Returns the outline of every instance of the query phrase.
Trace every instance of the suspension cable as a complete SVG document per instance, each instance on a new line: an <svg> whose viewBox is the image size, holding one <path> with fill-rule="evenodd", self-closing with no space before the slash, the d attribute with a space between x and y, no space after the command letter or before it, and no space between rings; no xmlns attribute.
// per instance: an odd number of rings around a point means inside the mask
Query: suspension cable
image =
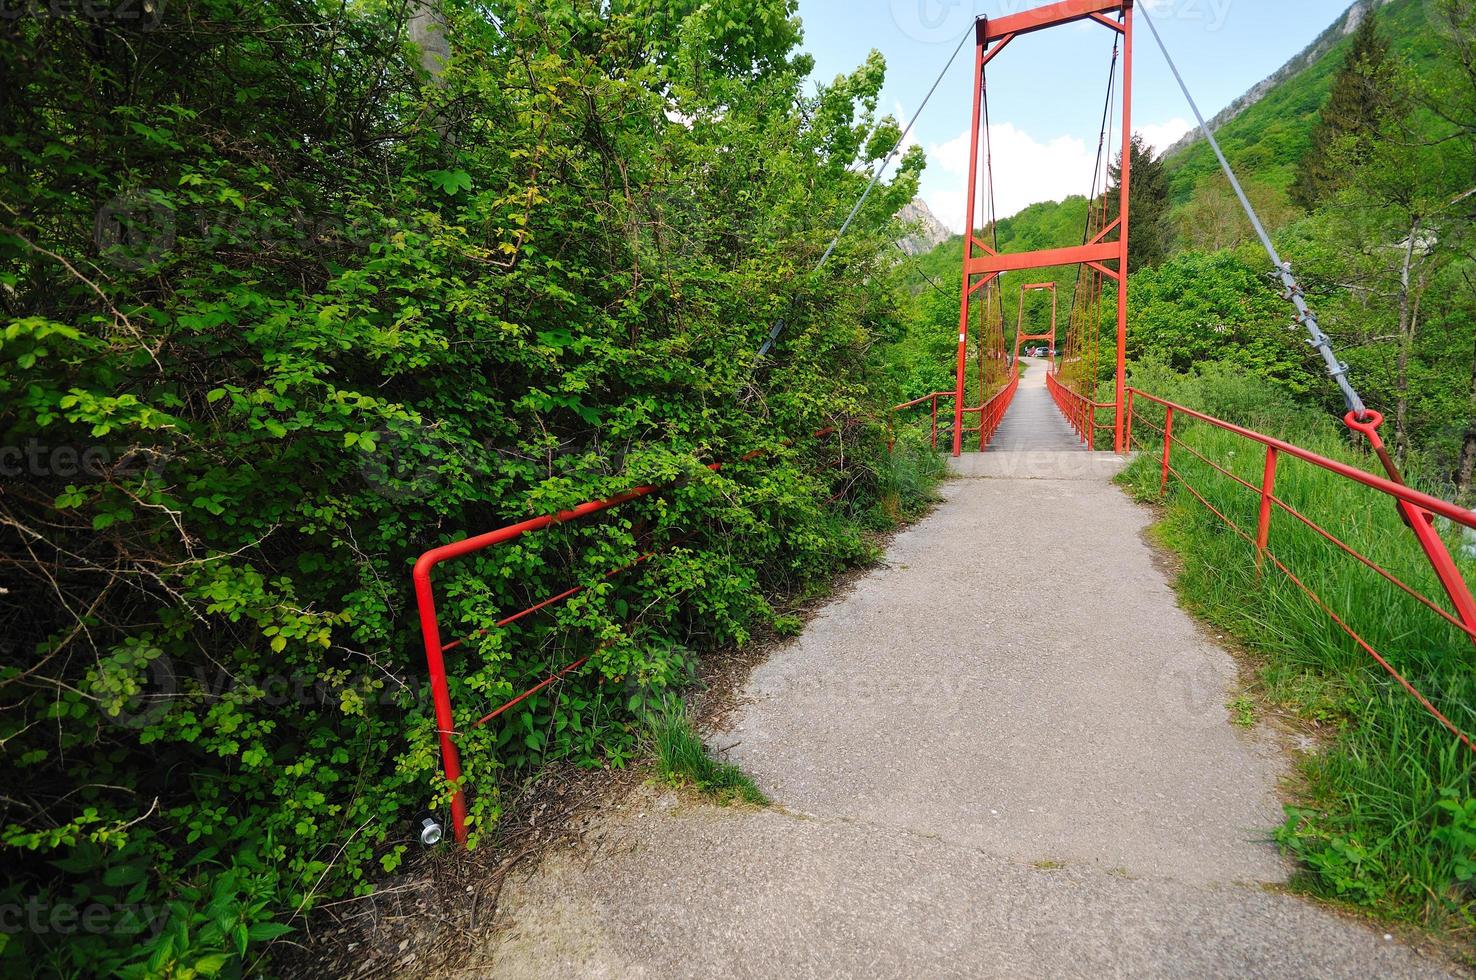
<svg viewBox="0 0 1476 980"><path fill-rule="evenodd" d="M1091 195L1088 202L1086 225L1083 235L1083 245L1090 240L1093 208L1095 203L1098 181L1101 173L1115 88L1117 64L1119 59L1121 34L1114 39L1109 75L1099 134L1099 143L1091 181ZM1078 266L1078 283L1082 269Z"/></svg>
<svg viewBox="0 0 1476 980"><path fill-rule="evenodd" d="M1005 327L1003 307L1002 274L994 273L984 284L981 304L978 349L985 368L980 387L980 405L985 405L991 396L987 367L994 367L995 380L1003 384L1009 375L1009 355L1004 333ZM979 177L985 181L985 200L986 216L993 251L999 253L999 223L995 180L992 161L992 124L986 63L980 77L985 165ZM973 229L968 229L971 242ZM981 428L984 417L981 412Z"/></svg>
<svg viewBox="0 0 1476 980"><path fill-rule="evenodd" d="M997 253L999 247L998 232L998 224L995 195L995 183L992 167L992 139L986 65L981 77L981 96L983 111L985 151L986 163L985 172L987 176L987 207L993 247Z"/></svg>
<svg viewBox="0 0 1476 980"><path fill-rule="evenodd" d="M1349 366L1338 358L1332 347L1331 339L1321 328L1315 314L1306 303L1304 291L1292 273L1290 265L1282 260L1199 108L1147 11L1147 4L1135 8L1145 21L1197 120L1199 128L1209 143L1265 250L1270 258L1285 289L1283 297L1292 303L1297 311L1296 320L1308 330L1311 344L1322 356L1330 376L1341 390L1347 410L1359 421L1365 421L1373 417L1348 378Z"/></svg>
<svg viewBox="0 0 1476 980"><path fill-rule="evenodd" d="M1071 318L1068 322L1066 352L1082 364L1075 372L1080 375L1090 370L1091 392L1078 390L1085 397L1094 398L1097 378L1096 335L1100 329L1099 321L1088 333L1088 321L1094 319L1091 312L1100 302L1100 273L1078 264L1072 292ZM1099 141L1086 208L1083 244L1089 242L1096 224L1098 188L1105 183L1104 158L1111 130L1121 38L1120 33L1114 39L1099 134ZM1086 297L1081 296L1083 274L1088 276L1089 284ZM1085 385L1084 378L1077 377L1078 389ZM1105 225L1105 202L1101 220Z"/></svg>
<svg viewBox="0 0 1476 980"><path fill-rule="evenodd" d="M894 158L904 148L908 136L974 29L972 24L963 34L954 50L903 131L895 145L878 166L865 189L818 261L812 273L823 268ZM767 354L786 326L785 319L779 318L755 356L755 363Z"/></svg>

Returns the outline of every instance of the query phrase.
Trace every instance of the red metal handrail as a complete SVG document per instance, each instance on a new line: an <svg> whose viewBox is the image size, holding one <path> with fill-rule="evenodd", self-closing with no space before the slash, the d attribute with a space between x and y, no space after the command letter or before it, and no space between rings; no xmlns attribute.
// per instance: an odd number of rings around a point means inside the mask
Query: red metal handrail
<svg viewBox="0 0 1476 980"><path fill-rule="evenodd" d="M1008 384L985 403L979 411L981 416L979 449L982 453L988 446L997 432L1018 390L1020 374L1017 366L1012 373Z"/></svg>
<svg viewBox="0 0 1476 980"><path fill-rule="evenodd" d="M952 399L956 396L954 392L936 392L893 407L889 412L888 421L888 448L890 452L894 448L895 442L894 420L896 413L910 409L927 402L931 403L931 447L936 451L939 427L938 422L938 403L940 399Z"/></svg>
<svg viewBox="0 0 1476 980"><path fill-rule="evenodd" d="M1134 436L1134 426L1145 426L1161 436L1160 493L1166 492L1171 476L1222 523L1254 547L1258 566L1267 561L1274 565L1439 722L1475 753L1476 742L1441 712L1321 596L1270 549L1271 518L1278 509L1413 598L1476 643L1476 599L1434 523L1435 515L1468 529L1476 529L1476 512L1289 443L1233 424L1133 388L1126 389L1126 445L1151 448ZM1275 487L1281 459L1292 458L1389 496L1410 529L1449 599L1451 612L1278 496ZM1200 422L1262 446L1264 454L1260 486L1229 471L1175 435L1175 419ZM1253 534L1216 507L1174 466L1173 453L1176 446L1258 497L1257 524ZM1140 402L1154 403L1165 411L1162 427L1136 411ZM1374 434L1381 417L1359 423L1360 431Z"/></svg>
<svg viewBox="0 0 1476 980"><path fill-rule="evenodd" d="M643 485L606 499L590 501L557 513L536 517L428 550L416 561L412 574L445 776L452 788L451 809L455 841L464 844L467 838L467 810L460 757L455 740L456 730L444 654L464 644L471 636L442 644L431 574L438 564L506 543L556 525L576 521L650 495L673 485ZM593 655L587 655L561 668L472 723L469 728L480 727L587 663ZM497 621L492 628L501 628L586 590L586 586L575 586ZM660 551L652 551L604 575L609 579L653 558ZM811 437L821 439L838 433L838 426L815 431ZM750 461L766 454L761 449L742 456L740 461ZM690 532L667 544L662 551L691 538ZM725 464L717 461L705 467L714 472L722 470ZM477 636L487 634L486 628L470 635Z"/></svg>
<svg viewBox="0 0 1476 980"><path fill-rule="evenodd" d="M1056 405L1078 436L1079 440L1091 450L1095 450L1096 432L1101 429L1110 430L1115 428L1114 424L1097 421L1097 411L1116 409L1115 403L1102 403L1091 400L1060 382L1053 371L1047 375L1047 386Z"/></svg>
<svg viewBox="0 0 1476 980"><path fill-rule="evenodd" d="M1017 366L1012 372L1007 383L981 406L962 409L960 415L979 415L979 448L982 452L993 439L1018 388L1019 371ZM938 415L938 401L956 399L956 393L949 391L933 393L895 406L889 410L888 427L888 450L893 450L895 443L894 419L897 413L914 408L925 403L931 403L931 448L937 450L939 430Z"/></svg>

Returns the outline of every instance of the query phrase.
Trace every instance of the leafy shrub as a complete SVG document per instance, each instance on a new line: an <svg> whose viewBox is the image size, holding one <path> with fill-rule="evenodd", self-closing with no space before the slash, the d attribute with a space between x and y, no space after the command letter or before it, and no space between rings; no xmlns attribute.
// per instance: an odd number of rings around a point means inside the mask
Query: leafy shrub
<svg viewBox="0 0 1476 980"><path fill-rule="evenodd" d="M1156 353L1150 353L1129 364L1128 381L1130 386L1238 425L1286 438L1327 438L1335 435L1335 425L1326 415L1302 405L1288 388L1246 366L1220 361L1203 362L1186 371L1178 371Z"/></svg>
<svg viewBox="0 0 1476 980"><path fill-rule="evenodd" d="M874 509L880 433L861 426L819 444L803 435L889 402L870 387L872 337L895 334L902 314L889 218L915 191L921 152L906 153L822 274L808 273L896 128L874 116L885 69L878 56L811 95L792 1L582 6L527 0L445 5L452 59L428 78L395 6L179 0L154 24L101 29L78 17L8 20L0 37L6 85L0 95L0 305L0 443L13 473L0 500L6 579L0 598L0 743L7 785L0 825L13 903L159 909L142 930L110 918L90 933L29 928L6 938L0 959L71 973L202 974L237 969L250 949L329 897L364 893L405 858L409 814L446 799L408 586L410 561L435 544L650 482L674 485L662 495L447 566L436 580L445 637L473 637L449 655L459 727L584 652L592 666L462 739L478 834L496 824L501 780L553 758L621 765L641 735L634 710L682 681L697 653L744 639L771 592L802 588L867 554L857 519ZM503 615L578 583L587 590L545 614L476 636ZM756 365L754 352L779 316L788 324L773 355ZM665 545L661 559L615 579L604 573ZM768 453L713 473L706 463Z"/></svg>

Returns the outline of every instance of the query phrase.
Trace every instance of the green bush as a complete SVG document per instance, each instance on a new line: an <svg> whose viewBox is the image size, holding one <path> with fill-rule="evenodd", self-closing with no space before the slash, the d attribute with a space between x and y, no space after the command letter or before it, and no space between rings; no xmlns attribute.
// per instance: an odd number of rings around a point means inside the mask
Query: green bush
<svg viewBox="0 0 1476 980"><path fill-rule="evenodd" d="M1336 425L1327 415L1304 406L1287 387L1247 367L1221 361L1208 361L1187 372L1178 371L1156 354L1150 353L1128 365L1128 385L1149 394L1193 408L1225 421L1290 440L1314 438L1324 441L1337 433Z"/></svg>
<svg viewBox="0 0 1476 980"><path fill-rule="evenodd" d="M698 653L745 639L773 593L803 588L868 554L860 530L876 507L882 437L873 424L816 443L804 434L892 402L870 351L904 319L890 216L915 193L921 151L905 153L822 274L809 273L875 164L899 136L875 111L885 69L878 57L811 94L790 0L584 6L525 0L446 6L452 59L428 78L395 6L179 0L152 22L104 30L75 17L9 20L1 29L0 168L0 446L21 471L0 496L5 588L0 595L0 740L6 783L0 829L9 870L0 905L100 912L86 929L37 926L0 936L0 963L65 974L226 972L328 897L364 893L405 858L413 813L446 800L408 578L413 557L439 543L650 482L674 488L591 521L559 528L446 566L436 575L443 639L471 636L513 610L579 583L590 588L547 613L474 638L448 655L458 727L585 652L592 666L461 738L477 838L496 824L502 781L554 758L621 765L641 737L635 709L683 680ZM773 355L755 364L754 353L779 317L787 326ZM605 572L669 544L662 558L614 579ZM768 452L713 473L706 463Z"/></svg>

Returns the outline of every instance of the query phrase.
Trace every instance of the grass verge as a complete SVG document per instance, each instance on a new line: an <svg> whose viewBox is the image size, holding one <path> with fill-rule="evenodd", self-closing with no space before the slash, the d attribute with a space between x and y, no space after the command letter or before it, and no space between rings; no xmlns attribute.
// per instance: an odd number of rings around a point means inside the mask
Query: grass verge
<svg viewBox="0 0 1476 980"><path fill-rule="evenodd" d="M940 499L937 488L948 472L946 456L931 447L927 421L913 421L899 429L892 451L880 460L876 474L878 485L878 507L883 518L882 526L891 528L913 521L922 516ZM940 434L939 445L943 445L944 437Z"/></svg>
<svg viewBox="0 0 1476 980"><path fill-rule="evenodd" d="M1469 949L1476 935L1476 757L1441 725L1281 571L1257 567L1253 548L1175 480L1161 499L1158 452L1142 452L1119 479L1138 500L1162 501L1164 511L1156 536L1183 559L1177 585L1186 606L1237 640L1259 661L1259 689L1274 708L1299 720L1308 735L1298 765L1300 785L1275 840L1300 863L1295 888L1443 932ZM1273 518L1269 549L1465 733L1476 731L1476 677L1469 638L1289 515L1279 511ZM1276 495L1438 603L1445 595L1414 539L1384 495L1298 461L1284 460L1276 482ZM1253 535L1260 498L1182 450L1175 450L1173 464L1210 505ZM1254 443L1206 426L1176 422L1175 439L1258 486L1264 455ZM1283 416L1280 425L1254 420L1321 455L1367 466L1335 432ZM1169 390L1166 396L1193 405L1197 402Z"/></svg>
<svg viewBox="0 0 1476 980"><path fill-rule="evenodd" d="M736 802L757 806L766 806L770 802L749 777L736 766L713 758L697 732L685 707L678 702L668 702L661 710L654 712L649 722L650 735L655 757L658 779L675 788L690 788L724 807Z"/></svg>

